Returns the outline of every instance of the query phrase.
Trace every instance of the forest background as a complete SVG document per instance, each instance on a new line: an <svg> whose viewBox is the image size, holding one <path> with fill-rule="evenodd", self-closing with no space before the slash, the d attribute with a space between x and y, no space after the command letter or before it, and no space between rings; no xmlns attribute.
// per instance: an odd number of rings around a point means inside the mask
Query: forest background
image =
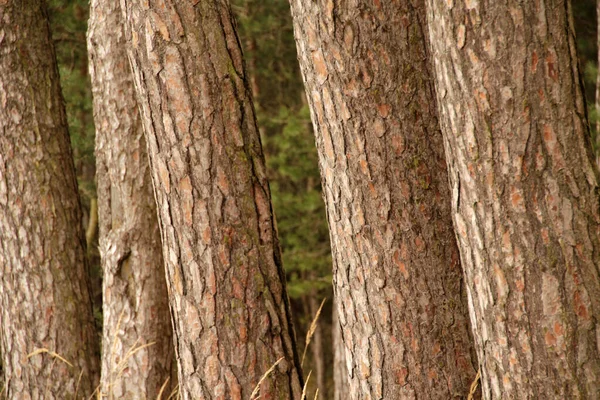
<svg viewBox="0 0 600 400"><path fill-rule="evenodd" d="M266 158L274 208L282 247L288 287L300 352L304 349L306 334L322 300L328 299L323 309L307 355L305 371L312 370L316 378L310 384L311 393L318 385L321 398L333 398L333 344L331 261L328 230L320 188L320 178L310 116L298 65L288 0L232 0L251 83ZM93 281L95 314L100 328L102 317L102 277L98 247L98 223L95 181L94 128L86 42L88 4L87 0L49 0L52 33L56 48L81 197L84 208L84 221ZM573 9L581 69L583 75L595 153L600 151L597 123L600 117L595 107L596 88L598 72L598 50L596 2L589 0L573 1Z"/></svg>

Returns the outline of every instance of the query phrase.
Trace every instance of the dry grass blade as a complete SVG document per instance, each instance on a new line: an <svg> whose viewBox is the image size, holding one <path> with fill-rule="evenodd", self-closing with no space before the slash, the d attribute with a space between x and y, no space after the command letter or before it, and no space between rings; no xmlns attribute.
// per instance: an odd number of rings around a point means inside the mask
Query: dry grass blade
<svg viewBox="0 0 600 400"><path fill-rule="evenodd" d="M161 387L158 394L157 399L157 400L161 400L162 398L163 393L166 388L167 385L170 379L168 376L167 378Z"/></svg>
<svg viewBox="0 0 600 400"><path fill-rule="evenodd" d="M117 365L115 369L119 369L118 373L117 374L117 378L119 378L124 370L125 370L127 366L126 364L129 359L130 358L136 353L141 350L148 347L152 346L157 343L156 342L152 342L133 348L137 344L137 340L136 343L130 349L126 354L122 361Z"/></svg>
<svg viewBox="0 0 600 400"><path fill-rule="evenodd" d="M75 392L74 399L75 399L79 398L77 397L78 391L82 377L84 371L82 369L79 375L77 383Z"/></svg>
<svg viewBox="0 0 600 400"><path fill-rule="evenodd" d="M317 387L315 394L314 400L318 400L319 389Z"/></svg>
<svg viewBox="0 0 600 400"><path fill-rule="evenodd" d="M95 389L87 400L92 400L97 393L97 395L98 399L102 399L102 396L100 388L100 383Z"/></svg>
<svg viewBox="0 0 600 400"><path fill-rule="evenodd" d="M42 354L46 353L55 358L60 360L73 368L73 364L72 364L64 358L57 353L49 350L45 348L41 348L35 350L31 353L27 355L27 359L28 359L36 355Z"/></svg>
<svg viewBox="0 0 600 400"><path fill-rule="evenodd" d="M170 400L177 397L175 396L178 396L179 390L179 384L171 393L168 398L167 400Z"/></svg>
<svg viewBox="0 0 600 400"><path fill-rule="evenodd" d="M467 400L472 400L474 399L474 395L477 389L481 376L481 369L479 369L474 380L471 385Z"/></svg>
<svg viewBox="0 0 600 400"><path fill-rule="evenodd" d="M261 383L265 380L276 367L284 358L285 357L281 357L265 372L257 384L250 396L250 400L255 400L255 396L260 392L260 387Z"/></svg>
<svg viewBox="0 0 600 400"><path fill-rule="evenodd" d="M317 326L317 322L323 307L327 299L325 298L324 298L311 324L307 333L306 340L305 348L303 354L301 363L301 367L302 367L305 359L306 353L312 337L313 336Z"/></svg>
<svg viewBox="0 0 600 400"><path fill-rule="evenodd" d="M309 371L306 381L305 381L303 389L301 399L299 400L305 400L306 396L306 392L312 371L313 370Z"/></svg>

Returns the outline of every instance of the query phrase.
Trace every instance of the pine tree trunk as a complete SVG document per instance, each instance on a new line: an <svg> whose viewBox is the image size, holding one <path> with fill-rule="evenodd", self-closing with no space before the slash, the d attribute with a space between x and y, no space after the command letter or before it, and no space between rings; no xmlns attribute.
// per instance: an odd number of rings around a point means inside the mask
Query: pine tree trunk
<svg viewBox="0 0 600 400"><path fill-rule="evenodd" d="M263 156L241 51L229 5L221 0L193 2L151 1L144 3L125 1L130 57L149 148L152 174L157 201L174 329L181 395L185 399L248 399L261 377L279 358L283 359L261 385L261 398L296 399L300 397L302 383L278 241L275 231Z"/></svg>
<svg viewBox="0 0 600 400"><path fill-rule="evenodd" d="M97 340L92 310L84 233L81 222L82 214L53 44L51 40L45 1L0 1L0 324L4 375L7 397L17 399L68 399L91 395L97 383L99 370Z"/></svg>
<svg viewBox="0 0 600 400"><path fill-rule="evenodd" d="M327 398L326 393L327 391L325 385L325 369L322 326L323 326L324 315L320 315L318 320L310 343L312 355L312 364L314 369L312 373L316 383L316 387L319 391L319 397L323 398ZM313 319L314 319L319 308L320 304L318 300L318 293L314 289L308 299L310 314Z"/></svg>
<svg viewBox="0 0 600 400"><path fill-rule="evenodd" d="M596 5L597 36L597 75L596 79L595 102L596 119L595 128L595 145L596 163L600 168L600 0L597 0Z"/></svg>
<svg viewBox="0 0 600 400"><path fill-rule="evenodd" d="M337 315L336 307L333 307L332 327L333 333L332 333L334 352L333 372L334 382L334 386L333 390L334 396L334 400L346 400L350 398L348 379L348 371L346 365L345 352L345 348L341 334L341 329Z"/></svg>
<svg viewBox="0 0 600 400"><path fill-rule="evenodd" d="M441 134L437 123L433 88L426 62L424 2L377 2L357 0L334 4L331 0L322 6L311 0L291 0L300 63L310 104L323 179L334 260L334 288L349 370L350 395L355 399L447 399L464 396L475 374L471 357L471 343L466 306L461 297L462 274L450 214L450 200Z"/></svg>
<svg viewBox="0 0 600 400"><path fill-rule="evenodd" d="M170 377L173 366L173 341L160 235L141 118L135 98L135 90L126 51L126 43L119 3L105 0L93 0L90 5L88 36L89 63L94 103L94 114L96 129L96 151L100 233L99 239L103 273L103 331L101 393L109 398L156 398L164 382ZM171 391L172 382L168 382L163 391L168 395ZM131 355L132 349L145 345Z"/></svg>
<svg viewBox="0 0 600 400"><path fill-rule="evenodd" d="M483 396L487 399L527 398L552 399L600 399L600 358L599 354L600 284L598 269L600 262L598 174L591 149L586 112L580 79L569 0L551 0L543 2L491 1L444 2L429 0L428 16L440 111L453 195L453 214L467 285L470 311L482 373Z"/></svg>

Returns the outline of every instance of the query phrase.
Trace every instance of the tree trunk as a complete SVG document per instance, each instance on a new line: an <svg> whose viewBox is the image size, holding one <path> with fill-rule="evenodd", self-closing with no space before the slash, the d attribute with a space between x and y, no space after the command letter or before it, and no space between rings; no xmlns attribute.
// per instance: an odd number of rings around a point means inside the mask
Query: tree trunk
<svg viewBox="0 0 600 400"><path fill-rule="evenodd" d="M597 0L596 5L596 13L597 41L597 75L596 79L595 102L596 119L595 128L595 146L596 164L600 167L600 0Z"/></svg>
<svg viewBox="0 0 600 400"><path fill-rule="evenodd" d="M319 397L327 399L325 381L325 366L323 340L323 329L324 319L322 314L317 321L310 345L312 354L312 364L314 369L312 375L314 378L316 383L316 387L319 391ZM318 293L316 290L312 290L310 296L308 296L308 307L310 311L309 315L314 319L319 308L320 304L318 300Z"/></svg>
<svg viewBox="0 0 600 400"><path fill-rule="evenodd" d="M346 366L345 352L345 348L341 334L341 329L337 315L336 307L333 307L332 315L332 322L334 354L333 370L334 382L334 386L333 390L334 396L334 400L346 400L351 398L350 394L350 390L348 382L348 370Z"/></svg>
<svg viewBox="0 0 600 400"><path fill-rule="evenodd" d="M68 399L91 395L97 383L99 370L97 341L91 303L88 269L86 261L85 237L81 222L81 208L54 50L50 37L45 1L0 1L0 254L0 320L4 376L7 387L5 394L10 398L37 399Z"/></svg>
<svg viewBox="0 0 600 400"><path fill-rule="evenodd" d="M300 397L302 383L278 241L275 231L262 151L242 56L229 5L222 0L205 0L196 3L152 0L145 3L124 1L129 42L129 54L149 148L152 174L157 201L174 329L181 395L185 399L248 399L259 380L278 359L283 359L260 386L262 398L295 399Z"/></svg>
<svg viewBox="0 0 600 400"><path fill-rule="evenodd" d="M521 2L471 1L451 3L429 0L428 18L435 65L438 98L450 173L454 222L465 272L471 317L482 374L483 397L487 399L525 398L566 399L600 399L600 360L598 347L600 311L600 282L597 269L600 263L598 174L591 149L586 111L579 73L569 1Z"/></svg>
<svg viewBox="0 0 600 400"><path fill-rule="evenodd" d="M292 0L291 4L299 56L316 135L334 259L334 287L349 371L350 393L354 399L446 399L464 396L475 374L471 357L471 343L466 306L461 297L461 268L450 216L450 197L441 136L436 117L434 93L426 61L424 2L378 2L353 0L335 5L331 0L323 7L311 0Z"/></svg>
<svg viewBox="0 0 600 400"><path fill-rule="evenodd" d="M159 228L141 119L135 97L135 90L126 51L126 43L119 3L105 0L93 0L90 5L88 36L89 63L94 103L94 114L96 129L96 153L100 232L99 239L103 273L103 331L101 393L109 398L156 398L164 382L170 377L173 364L173 350L172 333ZM172 381L164 388L167 394L171 392ZM127 354L139 347L133 354Z"/></svg>

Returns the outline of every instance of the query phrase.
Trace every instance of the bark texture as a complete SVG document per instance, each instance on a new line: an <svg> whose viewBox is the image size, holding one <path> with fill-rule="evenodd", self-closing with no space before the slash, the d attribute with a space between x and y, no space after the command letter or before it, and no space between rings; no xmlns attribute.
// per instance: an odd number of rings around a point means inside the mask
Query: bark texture
<svg viewBox="0 0 600 400"><path fill-rule="evenodd" d="M600 0L596 0L596 11L597 47L597 66L599 66L597 70L595 97L595 108L597 117L595 129L596 135L595 140L596 163L600 168Z"/></svg>
<svg viewBox="0 0 600 400"><path fill-rule="evenodd" d="M473 1L457 2L428 0L429 33L433 50L438 100L451 181L453 214L467 285L470 312L482 374L483 397L487 399L526 398L561 399L600 399L600 359L599 355L600 285L598 270L600 263L598 175L591 149L588 124L579 73L569 0L524 1Z"/></svg>
<svg viewBox="0 0 600 400"><path fill-rule="evenodd" d="M333 378L334 382L333 395L333 400L346 400L350 399L350 388L348 382L348 371L346 367L345 354L345 348L341 334L341 328L338 321L336 307L333 308L332 327L332 340L334 349L333 370Z"/></svg>
<svg viewBox="0 0 600 400"><path fill-rule="evenodd" d="M133 80L128 59L120 6L118 2L102 0L91 0L88 30L89 63L94 103L94 116L96 128L96 146L98 209L100 224L99 244L103 273L103 331L101 393L109 398L156 398L164 382L171 377L174 356L170 316L159 227L141 118L137 105ZM172 386L169 381L164 390L169 395Z"/></svg>
<svg viewBox="0 0 600 400"><path fill-rule="evenodd" d="M184 399L247 399L263 374L280 358L284 358L260 386L262 398L295 399L301 395L301 377L279 249L273 218L263 156L239 42L228 3L221 0L186 2L154 0L143 3L124 0L131 62L149 148L153 181L157 201L172 314L181 393Z"/></svg>
<svg viewBox="0 0 600 400"><path fill-rule="evenodd" d="M334 287L345 352L351 395L354 399L446 399L464 396L474 375L466 304L461 299L461 269L450 214L450 196L441 135L436 117L435 95L426 60L424 2L377 2L355 0L339 3L331 1L291 0L299 58L309 100L318 149L334 259Z"/></svg>
<svg viewBox="0 0 600 400"><path fill-rule="evenodd" d="M7 387L5 393L9 398L30 399L67 399L91 395L97 383L99 369L97 341L91 303L84 231L81 222L81 209L55 55L50 35L45 1L0 1L0 323L4 376Z"/></svg>

